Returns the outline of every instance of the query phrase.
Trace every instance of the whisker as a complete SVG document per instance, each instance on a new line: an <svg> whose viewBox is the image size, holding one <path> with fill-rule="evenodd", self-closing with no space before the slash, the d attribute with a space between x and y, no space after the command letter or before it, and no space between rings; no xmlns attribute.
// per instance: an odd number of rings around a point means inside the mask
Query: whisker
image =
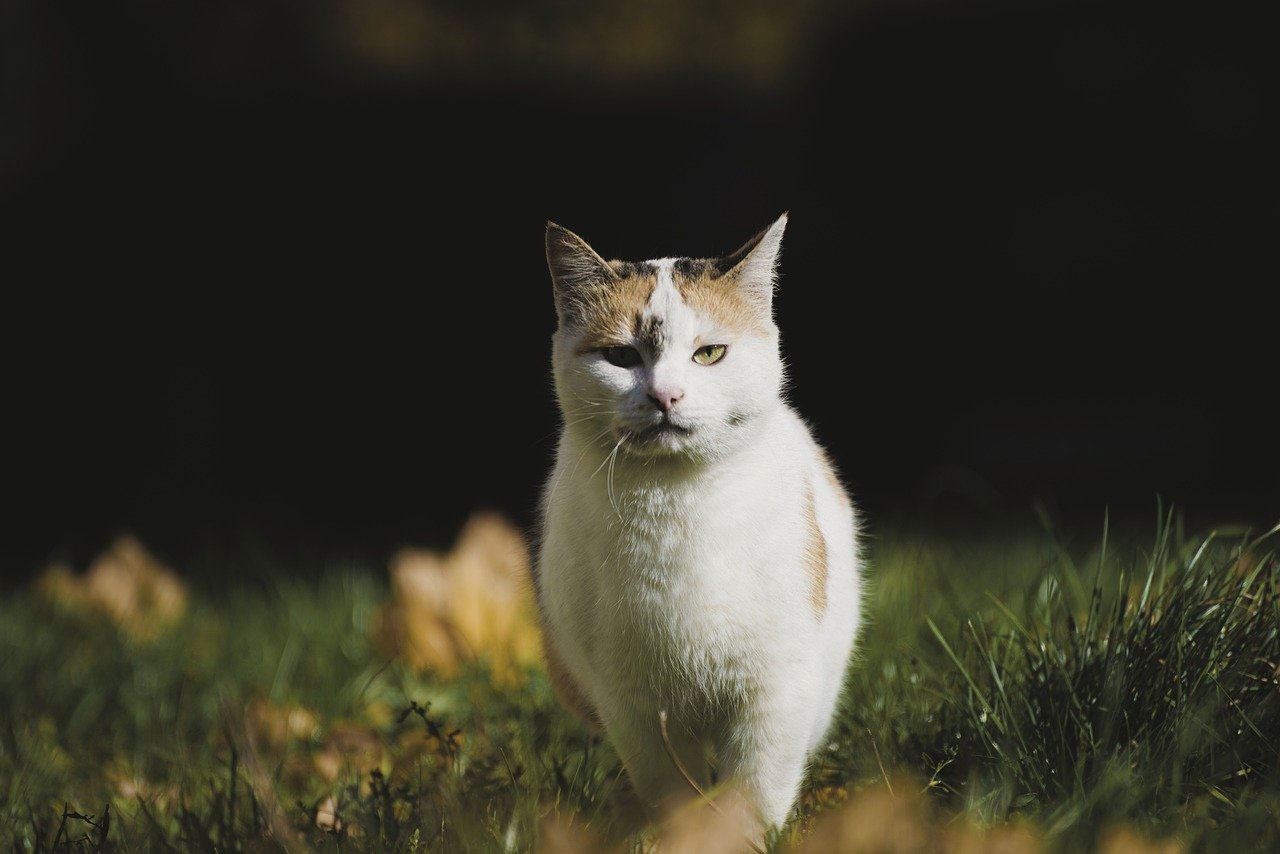
<svg viewBox="0 0 1280 854"><path fill-rule="evenodd" d="M623 521L620 510L613 492L613 486L614 472L618 451L622 443L625 439L625 437L615 445L609 457L610 462L606 478L606 491L613 509L619 521Z"/></svg>
<svg viewBox="0 0 1280 854"><path fill-rule="evenodd" d="M593 472L588 479L594 478L605 466L611 459L625 439L625 436L615 444L610 452L601 463Z"/></svg>
<svg viewBox="0 0 1280 854"><path fill-rule="evenodd" d="M595 442L611 431L611 427L606 427L587 440L586 446L576 459L571 470L567 471L558 467L558 472L548 490L548 501L553 500L562 479L567 475L571 477L576 474L582 460L589 451L595 447Z"/></svg>

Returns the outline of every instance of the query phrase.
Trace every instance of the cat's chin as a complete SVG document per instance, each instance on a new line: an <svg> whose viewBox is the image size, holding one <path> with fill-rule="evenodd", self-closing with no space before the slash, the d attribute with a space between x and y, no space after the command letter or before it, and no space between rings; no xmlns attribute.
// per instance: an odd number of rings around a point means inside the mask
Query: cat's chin
<svg viewBox="0 0 1280 854"><path fill-rule="evenodd" d="M693 429L668 422L663 422L651 427L639 430L627 428L615 428L615 435L621 447L630 453L643 456L662 456L688 454L692 443Z"/></svg>

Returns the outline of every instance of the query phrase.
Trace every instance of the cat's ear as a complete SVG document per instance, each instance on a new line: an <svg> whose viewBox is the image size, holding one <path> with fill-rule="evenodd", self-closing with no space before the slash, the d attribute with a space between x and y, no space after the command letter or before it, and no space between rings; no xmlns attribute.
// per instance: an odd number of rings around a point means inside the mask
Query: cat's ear
<svg viewBox="0 0 1280 854"><path fill-rule="evenodd" d="M737 285L751 291L767 305L771 303L783 236L789 216L784 212L777 220L754 236L733 253L720 260L720 266L726 278L732 278Z"/></svg>
<svg viewBox="0 0 1280 854"><path fill-rule="evenodd" d="M580 236L548 220L546 224L545 240L546 258L552 281L555 303L558 315L563 319L572 314L573 307L581 302L585 294L618 278L617 274L610 265L595 252Z"/></svg>

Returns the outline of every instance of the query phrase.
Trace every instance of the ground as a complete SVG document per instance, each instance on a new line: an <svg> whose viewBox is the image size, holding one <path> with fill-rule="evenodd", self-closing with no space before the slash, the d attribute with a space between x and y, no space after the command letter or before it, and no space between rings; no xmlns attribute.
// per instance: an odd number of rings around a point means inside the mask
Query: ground
<svg viewBox="0 0 1280 854"><path fill-rule="evenodd" d="M59 569L4 597L0 610L0 845L13 850L244 850L287 849L443 851L627 849L665 834L670 850L710 850L704 835L717 833L715 820L631 832L624 827L629 800L616 756L558 706L516 606L484 598L502 585L478 582L494 550L402 554L389 580L383 568L330 569L313 578L227 583L179 580L127 540L85 576ZM1276 850L1280 843L1280 574L1272 537L1231 530L1187 533L1167 514L1150 534L1120 536L1100 523L1088 540L1068 541L1050 532L982 540L875 532L869 543L869 619L831 744L814 764L795 818L765 843L772 850L925 851L1081 851Z"/></svg>

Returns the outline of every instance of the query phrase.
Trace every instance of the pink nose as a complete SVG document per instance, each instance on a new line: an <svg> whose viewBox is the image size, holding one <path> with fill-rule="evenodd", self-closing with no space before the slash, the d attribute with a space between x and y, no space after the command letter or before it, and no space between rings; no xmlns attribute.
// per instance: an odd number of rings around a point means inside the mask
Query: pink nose
<svg viewBox="0 0 1280 854"><path fill-rule="evenodd" d="M675 404L682 399L684 393L682 389L671 388L649 388L648 395L650 398L663 413L670 413Z"/></svg>

